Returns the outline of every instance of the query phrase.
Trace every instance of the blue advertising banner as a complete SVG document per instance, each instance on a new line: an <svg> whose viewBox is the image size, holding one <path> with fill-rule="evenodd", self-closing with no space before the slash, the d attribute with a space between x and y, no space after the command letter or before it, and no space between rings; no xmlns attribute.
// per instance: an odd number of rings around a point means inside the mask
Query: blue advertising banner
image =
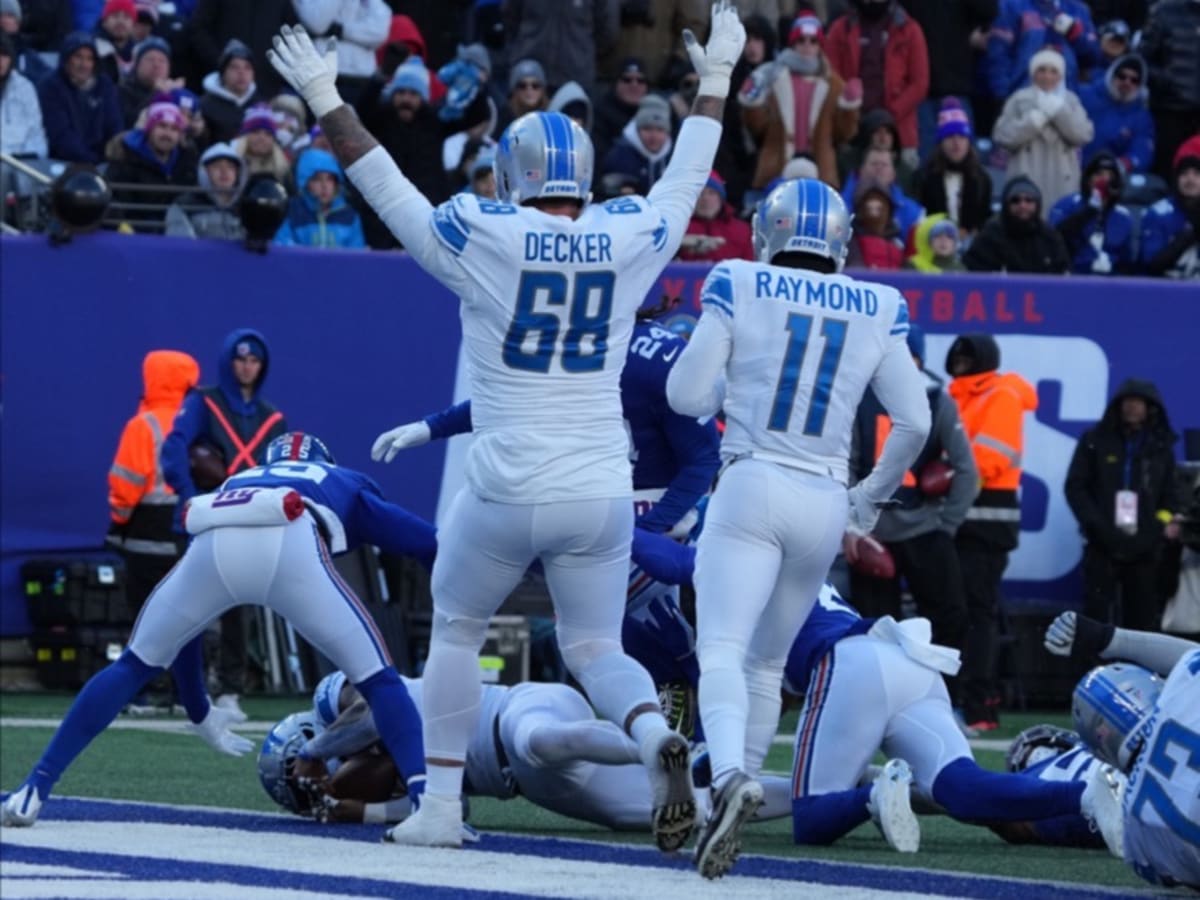
<svg viewBox="0 0 1200 900"><path fill-rule="evenodd" d="M138 406L142 358L148 350L166 348L188 351L201 363L202 383L212 383L223 337L236 327L258 327L270 342L270 371L263 393L285 413L290 426L319 434L343 463L375 476L388 497L431 520L458 484L467 437L408 451L390 466L371 463L368 450L379 431L443 408L469 392L460 364L457 300L403 255L278 248L258 256L231 244L94 234L55 249L41 237L0 238L0 361L3 392L0 441L0 636L29 632L17 571L21 558L100 548L108 522L106 477L122 427ZM929 332L929 367L938 373L953 335L982 330L998 335L1005 369L1019 372L1038 387L1040 408L1027 424L1022 543L1009 568L1008 596L1065 605L1077 601L1078 534L1060 489L1079 432L1098 419L1116 382L1132 374L1158 383L1176 429L1200 425L1200 400L1193 388L1200 323L1200 287L1159 281L871 273L870 277L899 287L909 299L912 317ZM661 290L694 310L707 266L680 263L667 268Z"/></svg>

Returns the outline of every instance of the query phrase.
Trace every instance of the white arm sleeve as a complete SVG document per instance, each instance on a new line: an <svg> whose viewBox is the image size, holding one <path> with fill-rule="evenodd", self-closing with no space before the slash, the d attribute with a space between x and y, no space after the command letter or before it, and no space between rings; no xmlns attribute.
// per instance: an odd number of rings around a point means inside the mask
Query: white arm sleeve
<svg viewBox="0 0 1200 900"><path fill-rule="evenodd" d="M433 206L406 177L382 146L377 146L346 169L347 175L384 223L420 266L457 294L466 282L466 274L455 257L437 238L431 225Z"/></svg>
<svg viewBox="0 0 1200 900"><path fill-rule="evenodd" d="M871 379L871 387L891 418L893 425L881 453L868 477L861 483L864 495L877 504L889 499L901 483L904 475L922 449L931 426L931 413L922 378L902 337L890 341L888 349Z"/></svg>
<svg viewBox="0 0 1200 900"><path fill-rule="evenodd" d="M653 185L646 199L664 218L668 225L667 251L672 258L676 254L700 194L711 172L722 129L721 123L707 116L691 115L684 120L669 163L662 177Z"/></svg>
<svg viewBox="0 0 1200 900"><path fill-rule="evenodd" d="M702 314L690 340L668 375L666 393L669 404L674 411L682 415L700 418L715 415L724 403L725 388L724 371L731 352L732 344L731 334L727 321L718 315L706 311Z"/></svg>

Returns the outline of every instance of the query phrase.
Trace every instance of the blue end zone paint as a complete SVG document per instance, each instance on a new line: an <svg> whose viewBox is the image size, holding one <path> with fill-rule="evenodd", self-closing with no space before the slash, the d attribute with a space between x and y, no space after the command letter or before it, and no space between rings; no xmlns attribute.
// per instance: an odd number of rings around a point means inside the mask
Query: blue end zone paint
<svg viewBox="0 0 1200 900"><path fill-rule="evenodd" d="M1052 892L1056 900L1084 900L1128 895L1132 892L1057 883L1052 887L1044 883L910 869L808 860L794 860L748 855L738 860L737 875L814 883L987 900L1027 900L1032 892ZM322 891L345 895L390 896L397 886L392 882L283 872L274 869L159 860L27 847L4 843L4 860L122 872L144 879L228 881ZM259 833L293 834L369 843L381 841L382 826L352 825L324 826L310 820L283 816L133 803L54 797L44 807L39 821L145 822L223 828ZM690 856L667 857L650 848L574 840L483 833L481 843L463 849L583 861L692 871ZM432 897L462 896L508 898L516 895L461 889L439 889L414 885L414 889Z"/></svg>

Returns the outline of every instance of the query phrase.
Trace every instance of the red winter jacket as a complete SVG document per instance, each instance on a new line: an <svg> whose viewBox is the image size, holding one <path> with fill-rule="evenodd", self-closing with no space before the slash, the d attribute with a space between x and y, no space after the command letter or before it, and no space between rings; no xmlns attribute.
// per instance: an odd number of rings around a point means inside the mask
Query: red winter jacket
<svg viewBox="0 0 1200 900"><path fill-rule="evenodd" d="M732 208L727 202L715 218L706 220L694 215L688 225L686 234L693 235L717 236L725 239L725 243L714 249L701 254L688 249L680 248L678 259L689 261L719 261L729 259L754 260L752 239L749 224L734 215Z"/></svg>
<svg viewBox="0 0 1200 900"><path fill-rule="evenodd" d="M884 53L884 105L896 121L903 148L916 148L918 143L917 108L929 91L929 68L926 41L920 25L897 5L891 13ZM835 71L844 79L857 78L860 72L860 26L858 16L853 11L839 18L830 26L824 45L824 51Z"/></svg>

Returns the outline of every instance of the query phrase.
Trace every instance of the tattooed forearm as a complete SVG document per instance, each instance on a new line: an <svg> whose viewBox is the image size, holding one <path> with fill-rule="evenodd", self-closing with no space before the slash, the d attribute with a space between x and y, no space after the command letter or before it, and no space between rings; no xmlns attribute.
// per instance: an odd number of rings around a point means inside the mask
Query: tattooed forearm
<svg viewBox="0 0 1200 900"><path fill-rule="evenodd" d="M698 95L694 101L691 114L705 116L715 119L719 122L723 121L725 99L704 95Z"/></svg>
<svg viewBox="0 0 1200 900"><path fill-rule="evenodd" d="M322 130L329 140L335 156L344 169L348 167L376 147L378 142L363 125L352 107L344 104L321 118L320 123Z"/></svg>

